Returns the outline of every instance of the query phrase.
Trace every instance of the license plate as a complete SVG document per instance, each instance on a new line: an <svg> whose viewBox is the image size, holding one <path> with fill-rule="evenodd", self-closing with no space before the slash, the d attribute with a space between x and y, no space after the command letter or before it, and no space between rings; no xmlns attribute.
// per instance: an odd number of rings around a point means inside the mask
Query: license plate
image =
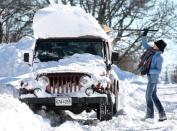
<svg viewBox="0 0 177 131"><path fill-rule="evenodd" d="M72 99L69 97L66 97L62 98L55 98L55 105L58 106L71 106L72 104Z"/></svg>

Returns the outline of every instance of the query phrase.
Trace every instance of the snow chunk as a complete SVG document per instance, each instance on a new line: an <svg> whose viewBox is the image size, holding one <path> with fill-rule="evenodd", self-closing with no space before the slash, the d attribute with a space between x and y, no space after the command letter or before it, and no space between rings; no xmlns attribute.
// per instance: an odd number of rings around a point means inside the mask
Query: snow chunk
<svg viewBox="0 0 177 131"><path fill-rule="evenodd" d="M70 37L89 36L96 36L104 38L108 40L108 36L101 27L98 23L96 19L92 16L79 7L75 7L68 5L53 4L48 7L41 9L36 13L33 20L33 24L34 36L36 39L39 38L53 38L58 37L56 38L63 37Z"/></svg>
<svg viewBox="0 0 177 131"><path fill-rule="evenodd" d="M37 115L34 114L29 108L26 104L22 103L18 100L13 98L12 96L6 95L5 94L3 95L0 94L0 130L3 131L33 131L39 131L41 130L46 131L50 129L51 128L49 124L50 123L45 122L41 116Z"/></svg>
<svg viewBox="0 0 177 131"><path fill-rule="evenodd" d="M8 94L16 98L19 98L19 93L17 89L13 86L10 84L0 84L0 94Z"/></svg>

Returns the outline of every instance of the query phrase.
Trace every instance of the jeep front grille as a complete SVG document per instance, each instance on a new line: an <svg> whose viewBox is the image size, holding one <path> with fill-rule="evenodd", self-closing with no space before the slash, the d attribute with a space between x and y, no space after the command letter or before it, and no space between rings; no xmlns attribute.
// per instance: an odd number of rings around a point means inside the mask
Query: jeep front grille
<svg viewBox="0 0 177 131"><path fill-rule="evenodd" d="M46 92L53 93L70 93L80 91L81 87L82 87L79 83L80 78L85 75L89 76L87 74L75 73L60 73L54 74L53 73L45 75L48 77L50 82L49 83L49 84L46 89L48 91Z"/></svg>

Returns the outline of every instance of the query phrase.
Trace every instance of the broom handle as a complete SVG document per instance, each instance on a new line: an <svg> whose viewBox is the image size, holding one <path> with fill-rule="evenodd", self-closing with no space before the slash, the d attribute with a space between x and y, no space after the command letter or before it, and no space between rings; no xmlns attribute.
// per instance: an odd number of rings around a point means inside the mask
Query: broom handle
<svg viewBox="0 0 177 131"><path fill-rule="evenodd" d="M119 30L132 31L144 31L144 29L121 29L113 28L113 30ZM159 30L148 29L148 31L157 31Z"/></svg>

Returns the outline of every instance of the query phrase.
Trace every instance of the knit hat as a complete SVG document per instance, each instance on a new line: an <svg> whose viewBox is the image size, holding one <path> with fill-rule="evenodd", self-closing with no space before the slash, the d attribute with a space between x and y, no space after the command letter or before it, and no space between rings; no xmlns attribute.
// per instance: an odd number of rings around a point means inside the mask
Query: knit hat
<svg viewBox="0 0 177 131"><path fill-rule="evenodd" d="M158 47L160 51L164 52L164 50L167 45L163 40L159 40L154 42L157 47Z"/></svg>

